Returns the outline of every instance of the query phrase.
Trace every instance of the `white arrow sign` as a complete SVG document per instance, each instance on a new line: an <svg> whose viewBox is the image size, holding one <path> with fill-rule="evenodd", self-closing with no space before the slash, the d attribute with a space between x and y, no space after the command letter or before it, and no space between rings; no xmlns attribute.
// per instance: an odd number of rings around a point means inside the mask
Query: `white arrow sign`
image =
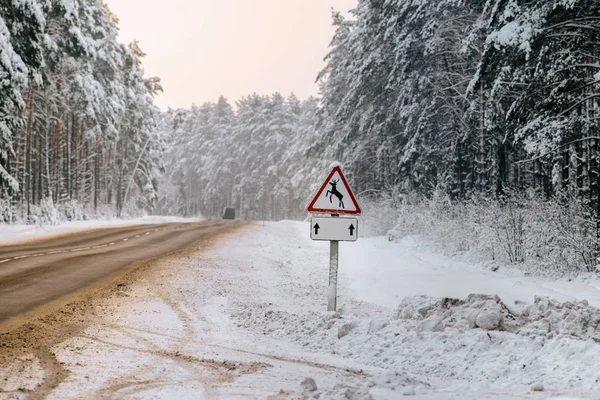
<svg viewBox="0 0 600 400"><path fill-rule="evenodd" d="M358 218L339 218L317 217L313 217L311 220L311 239L315 240L334 241L356 241L358 236Z"/></svg>

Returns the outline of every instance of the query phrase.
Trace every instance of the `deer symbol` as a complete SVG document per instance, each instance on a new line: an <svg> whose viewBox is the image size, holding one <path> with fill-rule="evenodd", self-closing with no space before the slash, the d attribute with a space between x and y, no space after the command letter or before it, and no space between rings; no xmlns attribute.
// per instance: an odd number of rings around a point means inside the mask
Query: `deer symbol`
<svg viewBox="0 0 600 400"><path fill-rule="evenodd" d="M336 188L338 181L339 183L339 178L338 180L334 180L329 183L332 187L332 189L326 192L326 196L329 196L330 202L331 203L332 202L332 198L334 195L338 198L340 207L345 208L342 200L343 196Z"/></svg>

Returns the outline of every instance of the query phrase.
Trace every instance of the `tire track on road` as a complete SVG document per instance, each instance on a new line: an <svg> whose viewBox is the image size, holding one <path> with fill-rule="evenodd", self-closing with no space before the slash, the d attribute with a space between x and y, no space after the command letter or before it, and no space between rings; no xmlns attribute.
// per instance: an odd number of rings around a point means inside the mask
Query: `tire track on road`
<svg viewBox="0 0 600 400"><path fill-rule="evenodd" d="M241 222L208 221L203 224L198 224L182 229L175 228L166 233L166 238L150 235L140 235L150 241L168 244L167 248L176 248L163 254L154 255L146 249L139 250L141 259L126 264L127 268L118 268L111 274L64 296L57 300L31 311L24 315L18 315L9 320L0 321L0 365L7 368L12 368L14 360L33 355L34 359L40 361L43 369L43 383L27 394L30 399L44 399L59 386L72 372L56 356L56 346L70 338L80 337L88 326L96 320L98 311L97 306L103 298L116 295L115 291L137 279L148 271L161 256L175 256L187 250L181 250L202 239L205 235L224 230L237 229ZM54 252L56 257L71 257L71 262L89 267L86 263L94 256L85 253L94 249L90 249L73 253ZM116 246L118 255L131 247ZM4 300L0 289L0 308L4 306ZM20 392L8 392L4 394L20 396ZM33 252L28 262L38 259L32 257L38 252ZM117 396L120 388L116 386L113 392ZM112 242L101 249L106 252L110 246ZM174 355L180 358L181 354L168 354L169 358ZM12 267L27 260L16 261ZM3 389L3 382L0 382L0 393ZM17 368L14 373L21 374ZM154 349L160 354L161 349Z"/></svg>
<svg viewBox="0 0 600 400"><path fill-rule="evenodd" d="M206 233L239 224L239 221L206 220L198 223L172 223L159 225L116 228L95 231L88 234L50 240L29 245L9 246L0 247L0 258L2 262L0 270L0 322L75 291L100 279L135 261L147 259L169 253L200 239ZM47 250L40 253L40 249Z"/></svg>

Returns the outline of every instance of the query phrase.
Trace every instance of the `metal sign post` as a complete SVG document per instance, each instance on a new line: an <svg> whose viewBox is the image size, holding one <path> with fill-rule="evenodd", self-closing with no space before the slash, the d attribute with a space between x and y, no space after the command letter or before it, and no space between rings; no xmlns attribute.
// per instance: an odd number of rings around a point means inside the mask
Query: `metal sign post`
<svg viewBox="0 0 600 400"><path fill-rule="evenodd" d="M308 205L307 210L312 213L330 213L332 218L322 217L312 217L310 226L311 230L310 237L314 240L330 240L330 248L329 277L328 290L328 311L337 311L337 288L339 253L339 241L356 241L358 234L358 218L339 218L339 214L359 215L361 210L342 172L341 165L332 165L331 171L313 199Z"/></svg>
<svg viewBox="0 0 600 400"><path fill-rule="evenodd" d="M329 275L328 298L328 311L336 311L337 295L337 285L339 253L339 241L335 240L330 240L330 262ZM337 218L340 216L336 214L332 214L332 218Z"/></svg>

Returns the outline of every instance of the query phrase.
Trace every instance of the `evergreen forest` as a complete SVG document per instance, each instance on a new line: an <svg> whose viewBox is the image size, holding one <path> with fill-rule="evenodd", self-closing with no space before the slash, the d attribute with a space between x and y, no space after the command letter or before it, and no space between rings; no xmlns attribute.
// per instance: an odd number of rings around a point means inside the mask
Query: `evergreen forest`
<svg viewBox="0 0 600 400"><path fill-rule="evenodd" d="M145 78L142 67L143 52L135 42L127 46L117 42L117 19L100 0L0 0L0 221L10 222L21 221L35 223L54 222L60 214L68 219L78 219L95 214L121 215L123 209L139 207L151 209L156 204L158 181L162 171L163 143L155 128L159 113L151 98L162 89L158 78Z"/></svg>
<svg viewBox="0 0 600 400"><path fill-rule="evenodd" d="M399 199L411 194L426 198L441 194L454 203L480 196L499 199L529 192L555 202L576 201L587 210L586 218L597 221L600 213L600 107L600 3L595 0L361 0L348 15L333 11L332 19L335 29L323 70L315 77L321 88L319 97L304 99L277 93L270 95L250 94L231 103L223 97L212 103L160 112L153 104L152 97L162 90L158 78L145 78L142 66L143 52L135 42L127 46L116 41L118 19L98 0L0 0L0 212L0 221L37 220L56 209L69 216L144 212L193 216L219 217L225 206L235 206L244 219L306 218L305 205L332 162L341 161L355 192L365 199L384 195Z"/></svg>

